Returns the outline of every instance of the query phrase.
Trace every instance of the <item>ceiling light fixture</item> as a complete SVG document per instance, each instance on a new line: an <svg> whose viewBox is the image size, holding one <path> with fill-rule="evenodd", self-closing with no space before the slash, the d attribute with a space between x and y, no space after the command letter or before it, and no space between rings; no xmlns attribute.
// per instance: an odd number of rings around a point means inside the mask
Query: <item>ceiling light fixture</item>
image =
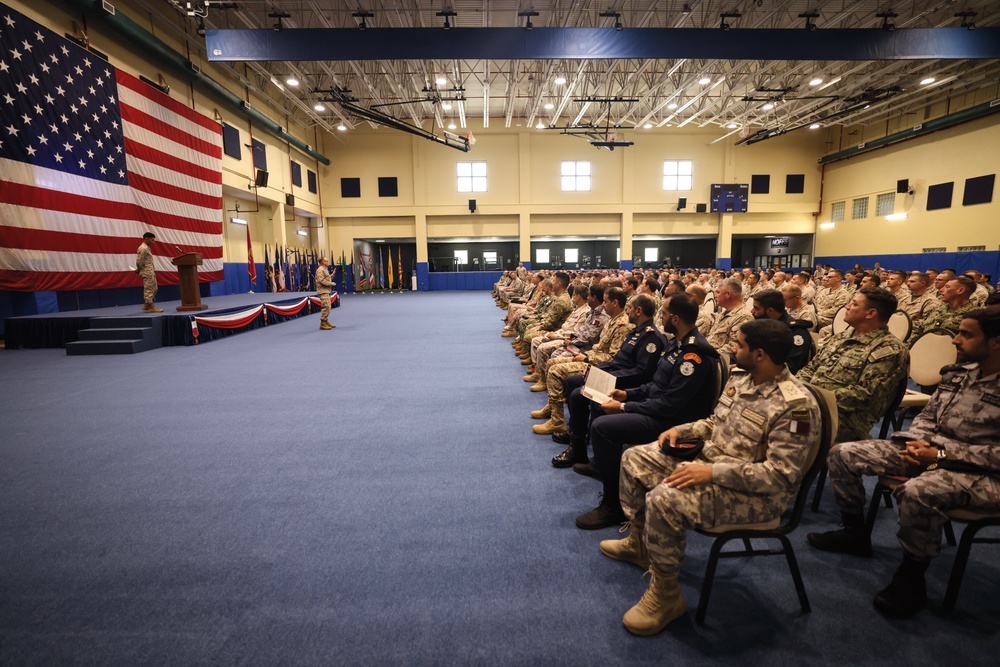
<svg viewBox="0 0 1000 667"><path fill-rule="evenodd" d="M729 129L735 129L738 127L735 123L731 123L726 126L728 130Z"/></svg>
<svg viewBox="0 0 1000 667"><path fill-rule="evenodd" d="M447 79L444 77L440 77L436 78L435 83L440 86L443 86L447 84Z"/></svg>
<svg viewBox="0 0 1000 667"><path fill-rule="evenodd" d="M346 131L346 126L342 124L339 124L337 127L338 131Z"/></svg>
<svg viewBox="0 0 1000 667"><path fill-rule="evenodd" d="M731 29L731 24L726 21L727 18L731 18L736 19L740 18L743 14L736 12L728 12L720 14L720 27L723 31L727 31Z"/></svg>
<svg viewBox="0 0 1000 667"><path fill-rule="evenodd" d="M774 103L768 103L764 104L761 108L764 110L770 110L774 109L775 105Z"/></svg>
<svg viewBox="0 0 1000 667"><path fill-rule="evenodd" d="M654 126L650 123L646 123L643 127L645 128L643 129L650 129Z"/></svg>
<svg viewBox="0 0 1000 667"><path fill-rule="evenodd" d="M808 31L815 31L817 28L816 24L812 23L811 19L817 18L821 17L819 13L815 11L811 11L809 12L805 12L798 15L799 18L805 18L805 24L804 28Z"/></svg>
<svg viewBox="0 0 1000 667"><path fill-rule="evenodd" d="M567 81L565 77L561 76L557 76L554 82L557 85L565 85Z"/></svg>
<svg viewBox="0 0 1000 667"><path fill-rule="evenodd" d="M809 129L814 129L812 130L818 129L822 126L818 123L814 123L809 126Z"/></svg>
<svg viewBox="0 0 1000 667"><path fill-rule="evenodd" d="M363 10L352 13L353 18L361 19L358 25L359 30L365 30L367 27L366 18L373 18L374 14L369 11L364 11Z"/></svg>
<svg viewBox="0 0 1000 667"><path fill-rule="evenodd" d="M539 121L536 125L536 129L545 129L546 126L545 125L543 122Z"/></svg>
<svg viewBox="0 0 1000 667"><path fill-rule="evenodd" d="M678 106L679 105L675 103L671 103L667 105L667 109L672 110L676 109Z"/></svg>
<svg viewBox="0 0 1000 667"><path fill-rule="evenodd" d="M554 109L554 104L552 103L547 103L544 105L544 109L546 110L550 110Z"/></svg>
<svg viewBox="0 0 1000 667"><path fill-rule="evenodd" d="M448 111L452 110L453 106L448 102L444 102L442 105L442 109L446 111Z"/></svg>
<svg viewBox="0 0 1000 667"><path fill-rule="evenodd" d="M295 87L299 85L299 80L292 76L290 76L286 79L285 83L290 86Z"/></svg>
<svg viewBox="0 0 1000 667"><path fill-rule="evenodd" d="M314 110L318 112L322 112L326 110L325 106L322 104L318 103L314 105Z"/></svg>
<svg viewBox="0 0 1000 667"><path fill-rule="evenodd" d="M268 18L272 18L277 20L272 26L273 31L282 31L283 29L282 19L287 18L291 18L290 14L283 12L273 12L268 14Z"/></svg>
<svg viewBox="0 0 1000 667"><path fill-rule="evenodd" d="M920 81L921 86L922 85L929 85L935 82L937 80L933 77L928 77Z"/></svg>
<svg viewBox="0 0 1000 667"><path fill-rule="evenodd" d="M817 86L822 84L824 79L817 77L810 80L809 85L812 86Z"/></svg>
<svg viewBox="0 0 1000 667"><path fill-rule="evenodd" d="M453 122L448 125L448 129L452 130L456 129L456 124Z"/></svg>
<svg viewBox="0 0 1000 667"><path fill-rule="evenodd" d="M444 30L448 30L452 27L450 23L450 17L457 17L457 13L454 11L448 10L444 10L436 13L437 17L444 17L444 22L443 26Z"/></svg>
<svg viewBox="0 0 1000 667"><path fill-rule="evenodd" d="M710 77L703 77L697 82L701 85L707 85L712 82Z"/></svg>
<svg viewBox="0 0 1000 667"><path fill-rule="evenodd" d="M822 229L832 229L836 227L836 223L832 222L825 222L819 224L819 228Z"/></svg>

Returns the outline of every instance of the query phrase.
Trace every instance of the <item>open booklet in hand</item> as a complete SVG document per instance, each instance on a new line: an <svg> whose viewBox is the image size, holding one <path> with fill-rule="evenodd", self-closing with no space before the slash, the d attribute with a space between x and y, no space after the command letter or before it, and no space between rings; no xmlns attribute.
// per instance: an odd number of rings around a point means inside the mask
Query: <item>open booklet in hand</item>
<svg viewBox="0 0 1000 667"><path fill-rule="evenodd" d="M591 366L586 372L585 383L582 393L585 397L599 404L603 404L611 400L609 394L615 389L617 377L595 366Z"/></svg>

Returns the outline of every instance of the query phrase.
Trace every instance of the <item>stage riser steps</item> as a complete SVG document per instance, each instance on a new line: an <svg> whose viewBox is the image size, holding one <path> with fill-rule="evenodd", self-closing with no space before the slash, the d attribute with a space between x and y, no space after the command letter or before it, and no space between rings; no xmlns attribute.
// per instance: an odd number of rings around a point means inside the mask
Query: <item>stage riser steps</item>
<svg viewBox="0 0 1000 667"><path fill-rule="evenodd" d="M141 340L143 337L143 332L150 328L102 328L98 329L94 328L81 330L79 333L79 339L85 341L116 340Z"/></svg>
<svg viewBox="0 0 1000 667"><path fill-rule="evenodd" d="M78 331L78 341L67 343L65 347L67 355L88 355L133 354L162 347L162 321L157 317L139 316L137 317L117 317L95 318L89 321L89 328Z"/></svg>

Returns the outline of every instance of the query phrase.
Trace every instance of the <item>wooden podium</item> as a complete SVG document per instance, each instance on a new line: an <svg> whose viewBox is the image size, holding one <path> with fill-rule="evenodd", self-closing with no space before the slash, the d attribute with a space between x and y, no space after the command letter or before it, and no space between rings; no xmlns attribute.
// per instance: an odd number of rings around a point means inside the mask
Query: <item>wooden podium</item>
<svg viewBox="0 0 1000 667"><path fill-rule="evenodd" d="M193 252L179 255L171 260L178 268L180 292L182 304L175 309L180 312L205 310L209 307L201 303L198 280L197 276L198 272L197 267L202 264L202 254Z"/></svg>

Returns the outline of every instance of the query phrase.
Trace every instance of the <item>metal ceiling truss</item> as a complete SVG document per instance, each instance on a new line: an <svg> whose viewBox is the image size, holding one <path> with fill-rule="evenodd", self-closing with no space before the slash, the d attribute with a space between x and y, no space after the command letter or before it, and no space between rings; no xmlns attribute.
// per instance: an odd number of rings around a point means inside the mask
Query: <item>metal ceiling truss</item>
<svg viewBox="0 0 1000 667"><path fill-rule="evenodd" d="M235 9L197 0L192 4L205 15L192 17L184 39L195 49L202 47L193 30L198 21L208 32L253 29L277 61L252 63L247 76L227 64L234 77L296 120L328 129L364 120L375 125L388 123L352 113L337 104L317 113L312 89L351 89L363 109L390 109L410 127L466 127L471 116L486 126L502 117L504 126L589 127L720 127L722 137L774 136L810 125L879 123L985 86L996 86L1000 98L1000 4L993 0L706 0L431 0L354 0L237 0ZM297 63L274 46L291 42L296 49L305 44L303 29L332 30L337 42L318 59ZM434 87L442 99L453 89L463 92L448 111L423 93ZM849 102L870 91L899 89L861 105ZM280 83L290 74L307 84L295 90ZM580 29L591 30L583 47L575 45L573 34ZM542 52L546 42L563 49L555 53ZM153 14L152 0L135 0ZM603 105L574 100L616 100ZM271 14L283 14L279 31ZM670 51L690 38L683 52ZM442 75L449 81L444 87L434 82ZM899 60L908 47L913 57ZM934 76L934 84L919 83Z"/></svg>

